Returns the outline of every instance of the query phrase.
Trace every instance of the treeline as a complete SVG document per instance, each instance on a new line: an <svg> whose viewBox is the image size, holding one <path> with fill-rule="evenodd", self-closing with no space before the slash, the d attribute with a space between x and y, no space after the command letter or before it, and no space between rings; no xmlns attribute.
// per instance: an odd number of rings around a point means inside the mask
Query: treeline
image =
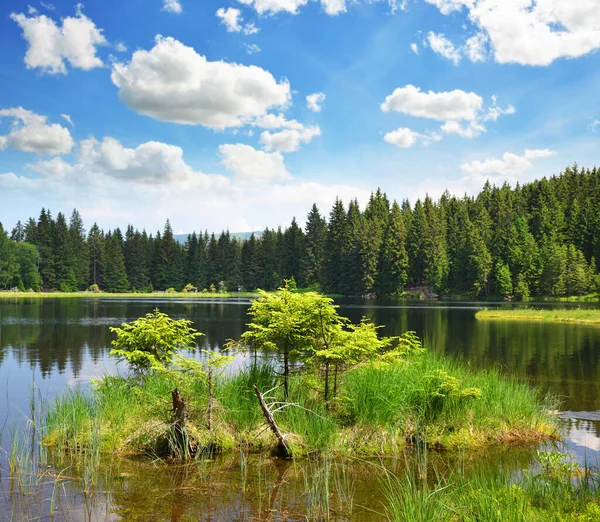
<svg viewBox="0 0 600 522"><path fill-rule="evenodd" d="M189 235L184 245L176 242L168 220L162 232L151 235L128 226L124 234L118 229L103 232L95 223L86 235L80 214L75 210L68 221L62 213L55 218L43 208L37 220L30 218L24 225L19 221L9 237L0 224L0 288L75 291L96 285L104 291L115 292L182 289L187 285L206 290L275 289L292 276L300 287L316 287L329 292L350 295L390 295L413 289L478 297L494 295L526 298L531 295L565 296L598 291L600 283L595 260L600 258L600 170L581 169L576 165L555 176L516 187L486 185L476 197L457 198L446 192L437 202L428 197L413 204L392 202L379 190L372 194L363 212L355 199L347 207L338 199L326 218L314 204L302 229L294 219L288 229L267 229L242 241L223 231L218 237L207 232Z"/></svg>

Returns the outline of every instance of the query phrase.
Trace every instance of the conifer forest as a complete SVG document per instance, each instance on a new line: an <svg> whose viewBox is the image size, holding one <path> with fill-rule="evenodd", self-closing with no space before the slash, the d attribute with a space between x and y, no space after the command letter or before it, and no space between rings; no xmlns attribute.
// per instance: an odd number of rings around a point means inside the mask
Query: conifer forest
<svg viewBox="0 0 600 522"><path fill-rule="evenodd" d="M557 175L520 186L491 186L488 182L476 197L462 197L445 193L436 201L427 196L411 205L408 200L391 201L386 194L377 189L362 211L356 199L347 205L338 199L328 213L312 205L303 227L295 218L287 228L268 229L241 240L224 230L221 235L191 232L184 244L177 241L168 220L163 230L152 234L128 224L125 229L103 230L95 223L87 230L77 209L69 217L43 208L38 217L17 221L13 229L0 227L0 289L73 292L95 286L106 292L182 290L186 286L209 291L274 290L293 277L299 287L317 288L335 295L392 295L417 289L439 295L469 296L475 298L514 296L518 300L534 296L570 296L599 291L600 281L596 264L600 256L600 170L580 168L576 164ZM188 223L191 231L202 224Z"/></svg>

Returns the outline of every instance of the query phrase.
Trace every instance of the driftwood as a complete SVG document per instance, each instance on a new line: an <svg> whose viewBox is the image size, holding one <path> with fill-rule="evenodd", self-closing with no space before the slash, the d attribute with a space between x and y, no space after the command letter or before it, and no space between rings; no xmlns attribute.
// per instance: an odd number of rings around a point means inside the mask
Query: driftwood
<svg viewBox="0 0 600 522"><path fill-rule="evenodd" d="M264 416L271 430L277 438L278 442L279 449L285 456L289 456L290 454L289 448L281 431L277 425L271 411L267 405L262 394L259 389L255 384L254 386L254 391L259 401L260 406Z"/></svg>

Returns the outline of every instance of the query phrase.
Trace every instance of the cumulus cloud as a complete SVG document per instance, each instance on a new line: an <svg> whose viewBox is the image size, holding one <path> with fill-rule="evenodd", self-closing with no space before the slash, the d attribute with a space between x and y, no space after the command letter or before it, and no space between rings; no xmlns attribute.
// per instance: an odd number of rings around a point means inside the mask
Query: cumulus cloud
<svg viewBox="0 0 600 522"><path fill-rule="evenodd" d="M333 16L346 12L346 7L345 0L321 0L321 5L322 3L323 8L327 14Z"/></svg>
<svg viewBox="0 0 600 522"><path fill-rule="evenodd" d="M474 63L481 62L485 61L487 54L487 44L488 40L487 36L483 32L479 32L467 40L464 47L464 51L470 61Z"/></svg>
<svg viewBox="0 0 600 522"><path fill-rule="evenodd" d="M60 155L70 153L75 144L68 129L58 124L47 124L47 117L36 114L19 106L18 108L0 109L0 118L11 118L14 122L8 135L0 136L0 150L7 148L43 155Z"/></svg>
<svg viewBox="0 0 600 522"><path fill-rule="evenodd" d="M241 15L241 10L234 8L219 8L216 12L216 16L221 20L221 24L225 25L228 32L239 32L243 29L240 23L243 19Z"/></svg>
<svg viewBox="0 0 600 522"><path fill-rule="evenodd" d="M458 90L437 93L432 91L422 92L420 88L410 85L395 89L392 94L387 97L381 108L384 112L395 111L418 117L433 119L441 121L450 120L472 120L476 119L483 106L483 98L473 92Z"/></svg>
<svg viewBox="0 0 600 522"><path fill-rule="evenodd" d="M516 63L524 65L545 66L560 58L575 58L580 57L600 48L600 11L597 0L579 0L575 2L559 0L425 0L436 6L444 14L466 9L470 20L488 39L496 61L500 63Z"/></svg>
<svg viewBox="0 0 600 522"><path fill-rule="evenodd" d="M71 127L74 127L74 124L70 116L71 115L65 114L61 114L61 117L70 124Z"/></svg>
<svg viewBox="0 0 600 522"><path fill-rule="evenodd" d="M427 41L432 50L436 53L439 54L445 58L451 60L456 66L460 63L462 56L459 50L455 48L451 41L446 38L444 34L437 34L430 31L427 37Z"/></svg>
<svg viewBox="0 0 600 522"><path fill-rule="evenodd" d="M121 42L116 42L118 43L114 44L114 49L118 52L126 52L128 49L126 45Z"/></svg>
<svg viewBox="0 0 600 522"><path fill-rule="evenodd" d="M527 149L522 156L513 153L507 152L500 158L490 158L483 161L474 161L462 164L461 167L462 172L470 176L487 177L499 177L503 179L518 174L525 172L533 167L532 160L555 156L557 152L547 149Z"/></svg>
<svg viewBox="0 0 600 522"><path fill-rule="evenodd" d="M299 150L301 144L306 144L311 142L314 137L322 135L319 126L308 126L301 129L285 129L279 132L273 133L265 131L261 134L260 141L267 151L272 150L282 152L293 152Z"/></svg>
<svg viewBox="0 0 600 522"><path fill-rule="evenodd" d="M429 141L430 138L426 135L413 131L408 128L399 128L394 131L387 133L384 137L384 141L390 144L396 145L397 147L404 148L411 148L419 142L424 142Z"/></svg>
<svg viewBox="0 0 600 522"><path fill-rule="evenodd" d="M248 66L220 61L211 62L191 48L170 37L157 36L155 45L150 51L139 50L134 53L129 63L114 63L111 76L112 81L119 89L119 96L126 105L140 113L162 121L204 126L216 129L241 126L253 119L265 115L270 108L286 105L290 101L291 95L289 83L285 80L277 81L268 71L256 66Z"/></svg>
<svg viewBox="0 0 600 522"><path fill-rule="evenodd" d="M101 30L88 18L81 12L81 4L77 5L76 17L64 17L60 26L52 19L45 15L33 16L29 17L24 14L11 13L11 18L22 28L23 38L28 42L28 48L24 60L27 68L38 68L49 74L67 74L67 61L72 67L87 70L103 66L102 60L96 55L97 47L108 44Z"/></svg>
<svg viewBox="0 0 600 522"><path fill-rule="evenodd" d="M506 108L502 108L497 105L497 97L492 95L492 105L485 110L482 97L473 92L458 90L447 92L423 92L418 88L411 85L396 89L389 95L381 106L382 111L386 112L393 111L400 112L411 116L435 120L444 122L439 129L445 134L454 134L467 139L475 138L487 130L483 122L490 121L495 121L501 116L515 113L514 107L510 105ZM413 145L420 139L428 138L428 142L441 140L441 135L435 132L427 135L420 135L407 128L401 128L396 131L386 134L385 141L403 147L409 147Z"/></svg>
<svg viewBox="0 0 600 522"><path fill-rule="evenodd" d="M289 129L302 130L305 126L296 120L287 120L283 113L276 114L270 113L257 118L250 123L253 126L271 130L278 129Z"/></svg>
<svg viewBox="0 0 600 522"><path fill-rule="evenodd" d="M308 2L308 0L239 0L237 1L252 8L259 14L273 15L282 12L286 12L290 14L295 15L299 13L300 8L304 7ZM346 11L346 0L320 0L322 7L327 14L333 16L338 15Z"/></svg>
<svg viewBox="0 0 600 522"><path fill-rule="evenodd" d="M317 92L306 96L307 106L311 111L316 112L321 112L323 104L326 98L325 94L321 92Z"/></svg>
<svg viewBox="0 0 600 522"><path fill-rule="evenodd" d="M596 133L598 128L599 126L600 128L600 121L599 119L595 119L588 127L592 132Z"/></svg>
<svg viewBox="0 0 600 522"><path fill-rule="evenodd" d="M419 49L418 44L413 42L414 43L411 43L410 47L412 51L412 52L418 55L419 53Z"/></svg>
<svg viewBox="0 0 600 522"><path fill-rule="evenodd" d="M243 144L224 144L219 146L219 151L221 155L221 163L229 170L234 173L238 181L249 183L264 183L285 181L291 179L291 174L287 171L282 154L278 152L269 153L255 149L251 146Z"/></svg>
<svg viewBox="0 0 600 522"><path fill-rule="evenodd" d="M183 10L182 6L179 0L163 0L163 5L162 10L170 13L177 14L181 14Z"/></svg>

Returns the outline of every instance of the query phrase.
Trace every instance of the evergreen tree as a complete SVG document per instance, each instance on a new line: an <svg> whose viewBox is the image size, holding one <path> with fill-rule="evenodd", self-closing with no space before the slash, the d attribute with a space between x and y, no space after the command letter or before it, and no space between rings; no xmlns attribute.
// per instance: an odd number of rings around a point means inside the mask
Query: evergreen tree
<svg viewBox="0 0 600 522"><path fill-rule="evenodd" d="M25 240L25 229L20 220L19 220L15 226L12 230L11 235L11 239L16 242L20 242Z"/></svg>
<svg viewBox="0 0 600 522"><path fill-rule="evenodd" d="M325 220L321 216L315 203L312 207L308 215L305 230L305 244L304 255L302 261L302 279L305 285L310 287L319 284L323 284L325 279L324 274L324 269L325 251L327 239L327 225Z"/></svg>
<svg viewBox="0 0 600 522"><path fill-rule="evenodd" d="M73 269L76 283L76 287L80 290L84 290L87 288L90 269L90 257L88 249L88 244L86 238L86 233L82 219L78 211L74 209L70 218L69 225L69 235L71 252L73 257Z"/></svg>
<svg viewBox="0 0 600 522"><path fill-rule="evenodd" d="M129 287L122 248L121 235L117 228L113 233L109 232L106 237L104 248L103 279L105 291L113 293L120 293L129 291Z"/></svg>
<svg viewBox="0 0 600 522"><path fill-rule="evenodd" d="M17 282L19 271L19 267L16 260L15 251L15 243L8 236L8 235L0 222L0 289L9 289Z"/></svg>
<svg viewBox="0 0 600 522"><path fill-rule="evenodd" d="M298 225L294 216L290 226L285 231L283 235L284 259L283 275L284 279L289 280L293 277L301 287L305 285L304 278L300 268L303 264L304 245L305 239L302 229Z"/></svg>
<svg viewBox="0 0 600 522"><path fill-rule="evenodd" d="M40 274L42 278L42 286L46 289L58 289L55 267L54 246L54 223L50 211L46 211L43 207L38 220L35 236L35 245L40 255Z"/></svg>
<svg viewBox="0 0 600 522"><path fill-rule="evenodd" d="M428 231L428 226L422 202L418 199L411 214L411 221L407 239L407 249L409 257L409 279L412 284L422 284L425 280L425 274L427 258L426 255L426 246Z"/></svg>
<svg viewBox="0 0 600 522"><path fill-rule="evenodd" d="M510 268L500 260L496 262L495 271L495 285L497 293L504 297L512 296L513 288L511 275Z"/></svg>
<svg viewBox="0 0 600 522"><path fill-rule="evenodd" d="M75 273L75 258L68 226L64 215L59 212L54 227L54 267L57 287L63 292L72 292L77 290L77 281Z"/></svg>
<svg viewBox="0 0 600 522"><path fill-rule="evenodd" d="M95 222L94 224L90 229L88 236L88 246L90 258L90 274L89 281L90 285L97 285L103 289L104 285L103 275L104 271L104 247L105 241L103 233Z"/></svg>
<svg viewBox="0 0 600 522"><path fill-rule="evenodd" d="M381 249L378 275L377 292L384 295L398 293L402 292L408 279L408 255L406 249L406 230L403 215L399 205L394 201L391 210L387 226L384 233Z"/></svg>
<svg viewBox="0 0 600 522"><path fill-rule="evenodd" d="M38 268L40 260L40 256L35 246L27 242L21 241L15 245L15 261L19 268L19 273L20 285L25 290L31 289L36 292L41 290L41 277Z"/></svg>
<svg viewBox="0 0 600 522"><path fill-rule="evenodd" d="M340 199L337 198L331 211L327 230L326 249L324 258L325 286L329 292L338 293L343 292L344 275L342 271L342 252L346 236L347 218L343 203Z"/></svg>
<svg viewBox="0 0 600 522"><path fill-rule="evenodd" d="M180 291L183 287L183 253L179 243L175 240L169 220L167 220L164 229L160 243L156 245L155 258L155 273L154 277L155 283L155 287L162 289L173 288Z"/></svg>

